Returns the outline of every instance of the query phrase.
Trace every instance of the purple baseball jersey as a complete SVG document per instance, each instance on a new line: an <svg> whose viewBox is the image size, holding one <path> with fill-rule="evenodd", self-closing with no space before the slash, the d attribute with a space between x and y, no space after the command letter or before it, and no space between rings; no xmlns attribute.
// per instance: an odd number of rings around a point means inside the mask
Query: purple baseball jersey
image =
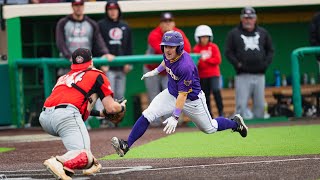
<svg viewBox="0 0 320 180"><path fill-rule="evenodd" d="M193 62L191 57L188 53L184 51L182 55L175 61L170 62L170 60L166 59L165 55L163 55L165 64L166 66L166 71L168 75L168 89L170 94L176 97L178 96L178 92L188 92L188 94L187 99L194 100L198 99L198 95L201 90L200 82L197 68L195 64Z"/></svg>

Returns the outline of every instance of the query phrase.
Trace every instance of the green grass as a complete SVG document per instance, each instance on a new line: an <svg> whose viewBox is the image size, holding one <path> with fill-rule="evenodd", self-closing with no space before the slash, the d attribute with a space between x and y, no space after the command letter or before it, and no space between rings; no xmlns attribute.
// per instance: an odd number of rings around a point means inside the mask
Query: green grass
<svg viewBox="0 0 320 180"><path fill-rule="evenodd" d="M202 157L219 157L242 156L284 156L295 155L316 154L320 154L320 125L307 125L303 126L290 126L261 128L249 128L248 138L243 138L237 133L232 133L229 131L218 132L214 134L205 134L201 132L194 132L178 133L168 136L138 147L134 147L125 155L124 159L135 158L179 158ZM115 154L107 156L101 159L121 159Z"/></svg>
<svg viewBox="0 0 320 180"><path fill-rule="evenodd" d="M14 148L8 148L0 147L0 153L5 152L11 151L16 149Z"/></svg>

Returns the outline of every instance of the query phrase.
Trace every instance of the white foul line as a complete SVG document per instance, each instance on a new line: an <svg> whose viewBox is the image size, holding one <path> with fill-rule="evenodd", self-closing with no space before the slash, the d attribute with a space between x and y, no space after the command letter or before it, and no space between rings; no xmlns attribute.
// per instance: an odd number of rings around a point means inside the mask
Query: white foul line
<svg viewBox="0 0 320 180"><path fill-rule="evenodd" d="M223 163L211 164L203 165L183 166L170 167L162 168L154 168L151 166L139 166L119 167L104 167L101 169L122 169L124 170L119 170L108 172L100 173L95 174L97 175L106 175L110 174L114 175L137 171L150 171L169 170L176 169L189 168L193 168L202 167L200 168L215 166L224 166L233 165L254 164L267 163L286 162L295 161L316 160L320 160L320 158L296 158L294 159L289 159L273 160L255 161L227 163ZM29 172L33 172L40 171L38 172L47 171L43 169L40 170L27 170L7 171L0 171L0 173L10 173ZM34 174L7 174L7 177L21 176L27 176L25 175L31 176L46 175L48 174L38 174L32 173Z"/></svg>
<svg viewBox="0 0 320 180"><path fill-rule="evenodd" d="M290 159L276 160L258 161L245 162L233 163L225 163L213 164L203 165L185 166L172 167L166 168L162 168L146 169L146 171L161 170L179 169L184 168L194 168L199 167L204 168L202 167L219 166L235 165L252 164L266 163L283 162L296 161L313 160L320 160L320 158L298 158L296 159Z"/></svg>
<svg viewBox="0 0 320 180"><path fill-rule="evenodd" d="M202 165L184 166L171 167L163 168L152 168L152 165L150 169L148 166L137 166L141 168L133 168L125 170L115 171L107 172L98 174L122 174L127 172L138 171L151 171L166 170L177 169L190 168L194 168L201 167L201 168L213 166L224 166L233 165L252 164L266 163L283 162L297 161L312 160L320 160L320 158L298 158L294 159L289 159L275 160L257 161L246 162L232 163L224 163L214 164Z"/></svg>

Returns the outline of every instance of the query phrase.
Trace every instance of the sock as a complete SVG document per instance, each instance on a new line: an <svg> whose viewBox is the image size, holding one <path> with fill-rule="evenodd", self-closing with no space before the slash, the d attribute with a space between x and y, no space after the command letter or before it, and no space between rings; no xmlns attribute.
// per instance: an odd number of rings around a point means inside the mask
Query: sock
<svg viewBox="0 0 320 180"><path fill-rule="evenodd" d="M218 125L218 131L222 131L228 129L236 129L238 125L236 122L226 118L222 117L218 117L214 119L217 121Z"/></svg>
<svg viewBox="0 0 320 180"><path fill-rule="evenodd" d="M142 115L136 122L133 127L128 138L128 144L129 148L131 147L133 143L143 135L147 129L150 123L146 118Z"/></svg>

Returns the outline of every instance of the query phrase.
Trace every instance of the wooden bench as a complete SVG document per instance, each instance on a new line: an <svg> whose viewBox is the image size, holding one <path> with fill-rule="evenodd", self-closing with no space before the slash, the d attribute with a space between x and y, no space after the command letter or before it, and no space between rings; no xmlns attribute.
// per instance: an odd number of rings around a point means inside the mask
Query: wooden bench
<svg viewBox="0 0 320 180"><path fill-rule="evenodd" d="M317 115L319 115L320 113L320 86L318 85L303 85L301 87L302 105L308 107L307 104L315 105L317 111ZM292 99L292 90L291 85L290 87L282 88L277 90L273 92L273 96L277 99L277 105L288 103L291 103Z"/></svg>
<svg viewBox="0 0 320 180"><path fill-rule="evenodd" d="M292 97L292 87L290 86L287 86L283 87L266 87L265 92L265 100L269 107L273 106L277 104L280 104L283 99L277 97L277 95L281 95L284 97ZM223 89L221 90L222 100L223 98L224 112L226 117L229 117L234 114L235 110L235 90L233 89ZM317 104L315 103L320 103L320 86L318 85L305 85L301 86L301 92L302 96L306 95L307 100L312 100L312 103ZM145 110L148 107L149 103L147 93L143 93L138 95L140 102L141 107L141 111ZM218 113L214 99L212 93L210 97L211 103L211 109L215 117L219 114ZM250 99L248 103L249 107L253 108L252 107L252 100ZM184 120L188 121L188 117L183 117ZM313 96L307 96L307 94L313 94ZM318 102L314 102L316 98L318 98ZM320 109L319 105L317 108Z"/></svg>

